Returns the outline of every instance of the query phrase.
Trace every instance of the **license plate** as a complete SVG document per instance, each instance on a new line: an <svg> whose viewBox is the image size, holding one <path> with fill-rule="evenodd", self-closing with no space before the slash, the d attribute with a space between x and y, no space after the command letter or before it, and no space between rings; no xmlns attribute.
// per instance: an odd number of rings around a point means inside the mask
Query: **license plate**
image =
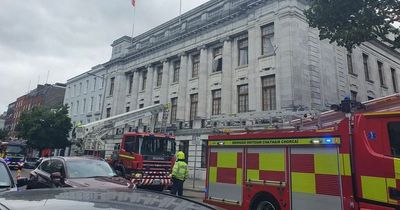
<svg viewBox="0 0 400 210"><path fill-rule="evenodd" d="M161 180L159 179L154 179L153 182L154 185L158 185L161 184Z"/></svg>

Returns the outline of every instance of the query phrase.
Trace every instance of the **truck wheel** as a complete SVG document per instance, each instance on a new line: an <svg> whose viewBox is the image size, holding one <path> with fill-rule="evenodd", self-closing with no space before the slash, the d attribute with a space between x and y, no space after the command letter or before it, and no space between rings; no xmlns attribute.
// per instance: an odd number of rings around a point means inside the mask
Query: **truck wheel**
<svg viewBox="0 0 400 210"><path fill-rule="evenodd" d="M279 204L277 202L272 196L266 195L260 195L253 201L250 209L253 210L280 210Z"/></svg>

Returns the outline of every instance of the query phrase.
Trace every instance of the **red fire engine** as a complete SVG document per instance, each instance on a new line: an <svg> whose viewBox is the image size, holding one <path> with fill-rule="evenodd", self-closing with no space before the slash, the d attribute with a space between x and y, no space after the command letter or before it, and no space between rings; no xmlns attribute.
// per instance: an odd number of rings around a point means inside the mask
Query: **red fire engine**
<svg viewBox="0 0 400 210"><path fill-rule="evenodd" d="M150 118L149 128L150 132L128 132L124 133L121 141L114 145L114 151L110 158L108 159L110 163L120 175L132 180L138 187L149 187L161 190L171 186L171 181L168 176L171 172L172 167L175 161L175 137L167 134L157 134L153 133L159 113L163 112L161 127L161 131L165 126L168 113L168 106L157 104L136 110L107 118L81 126L77 130L77 138L81 140L85 144L90 146L95 145L104 145L103 137L112 130L118 128L125 127L130 123L137 120L141 120L145 118Z"/></svg>
<svg viewBox="0 0 400 210"><path fill-rule="evenodd" d="M261 209L284 210L351 210L355 209L374 210L391 210L400 209L400 133L400 95L393 95L364 103L366 109L352 114L330 111L322 114L316 119L304 120L296 129L281 131L268 131L224 134L209 136L208 147L208 159L205 202L227 209ZM291 122L296 125L300 120Z"/></svg>

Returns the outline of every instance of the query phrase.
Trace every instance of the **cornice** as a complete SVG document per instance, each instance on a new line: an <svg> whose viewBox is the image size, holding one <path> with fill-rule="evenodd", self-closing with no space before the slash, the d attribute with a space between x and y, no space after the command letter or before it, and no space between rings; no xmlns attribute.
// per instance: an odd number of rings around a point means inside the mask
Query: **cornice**
<svg viewBox="0 0 400 210"><path fill-rule="evenodd" d="M221 3L229 3L232 1L226 0L212 0L186 13L181 16L182 25L185 25L184 30L179 31L180 33L171 35L152 43L146 42L144 48L143 46L138 49L134 49L138 40L144 40L149 39L150 36L154 34L159 34L162 30L174 25L176 25L175 19L180 20L176 18L161 25L145 33L134 38L133 44L130 48L130 52L124 56L113 59L103 64L106 67L114 65L118 63L124 64L131 60L151 53L160 49L165 48L179 42L199 35L224 24L231 22L238 18L259 7L270 0L239 0L231 4L232 8L227 10L222 7L220 13L207 20L201 20L191 25L187 23L190 17L201 15L201 12L206 12L207 9L211 9L215 5Z"/></svg>

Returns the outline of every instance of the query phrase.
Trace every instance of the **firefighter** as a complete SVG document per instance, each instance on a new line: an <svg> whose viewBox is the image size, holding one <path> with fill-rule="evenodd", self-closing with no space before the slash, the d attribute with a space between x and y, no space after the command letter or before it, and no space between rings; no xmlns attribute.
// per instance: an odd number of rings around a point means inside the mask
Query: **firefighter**
<svg viewBox="0 0 400 210"><path fill-rule="evenodd" d="M176 195L177 192L179 197L183 195L183 185L184 181L188 178L188 168L187 163L183 160L185 160L185 154L181 151L180 150L177 154L177 160L174 165L173 167L172 174L169 176L173 178L172 179L173 185L172 184L171 194Z"/></svg>

